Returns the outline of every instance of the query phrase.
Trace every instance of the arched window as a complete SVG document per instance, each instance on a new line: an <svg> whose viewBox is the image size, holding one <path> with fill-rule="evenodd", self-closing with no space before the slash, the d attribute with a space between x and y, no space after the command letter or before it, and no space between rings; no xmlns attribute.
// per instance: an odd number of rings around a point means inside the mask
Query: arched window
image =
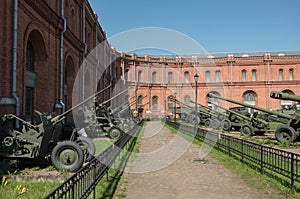
<svg viewBox="0 0 300 199"><path fill-rule="evenodd" d="M185 72L184 73L184 83L189 83L189 72L187 71Z"/></svg>
<svg viewBox="0 0 300 199"><path fill-rule="evenodd" d="M142 75L142 71L139 71L138 74L138 80L136 81L141 82Z"/></svg>
<svg viewBox="0 0 300 199"><path fill-rule="evenodd" d="M283 81L283 69L279 69L279 81Z"/></svg>
<svg viewBox="0 0 300 199"><path fill-rule="evenodd" d="M242 70L242 81L245 82L246 80L246 70Z"/></svg>
<svg viewBox="0 0 300 199"><path fill-rule="evenodd" d="M152 83L156 83L157 79L156 78L157 74L156 76L157 73L155 71L153 72L152 73Z"/></svg>
<svg viewBox="0 0 300 199"><path fill-rule="evenodd" d="M27 121L29 121L32 119L33 109L33 92L35 79L34 66L34 60L35 58L34 53L34 49L32 44L29 40L27 43L26 54L26 82L25 109L25 116Z"/></svg>
<svg viewBox="0 0 300 199"><path fill-rule="evenodd" d="M143 105L143 101L142 103L143 98L141 94L139 97L138 95L138 105Z"/></svg>
<svg viewBox="0 0 300 199"><path fill-rule="evenodd" d="M244 99L244 103L250 104L251 105L255 105L255 96L253 92L249 91L245 93L244 93L243 97ZM248 112L251 113L252 113L255 111L253 110L254 109L248 108Z"/></svg>
<svg viewBox="0 0 300 199"><path fill-rule="evenodd" d="M186 105L190 105L190 96L185 96L184 98L184 102Z"/></svg>
<svg viewBox="0 0 300 199"><path fill-rule="evenodd" d="M216 82L220 82L221 78L220 79L221 74L220 76L220 71L219 70L215 72L215 74Z"/></svg>
<svg viewBox="0 0 300 199"><path fill-rule="evenodd" d="M292 80L294 80L294 70L293 69L289 69L289 78L290 82Z"/></svg>
<svg viewBox="0 0 300 199"><path fill-rule="evenodd" d="M257 79L256 74L256 70L254 70L256 69L252 70L252 81L256 81Z"/></svg>
<svg viewBox="0 0 300 199"><path fill-rule="evenodd" d="M210 71L206 71L205 74L205 78L206 82L210 82Z"/></svg>
<svg viewBox="0 0 300 199"><path fill-rule="evenodd" d="M170 72L168 74L168 83L172 83L173 81L173 74L174 73Z"/></svg>
<svg viewBox="0 0 300 199"><path fill-rule="evenodd" d="M168 99L168 107L169 111L171 108L172 110L174 106L174 102L170 100L170 97L171 97L175 98L172 96L169 96Z"/></svg>
<svg viewBox="0 0 300 199"><path fill-rule="evenodd" d="M152 109L153 111L157 111L158 109L158 98L159 97L156 96L152 97Z"/></svg>

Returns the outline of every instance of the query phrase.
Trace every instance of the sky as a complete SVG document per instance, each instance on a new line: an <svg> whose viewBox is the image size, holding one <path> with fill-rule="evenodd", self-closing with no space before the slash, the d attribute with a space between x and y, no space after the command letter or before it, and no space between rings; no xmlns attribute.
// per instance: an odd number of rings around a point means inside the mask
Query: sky
<svg viewBox="0 0 300 199"><path fill-rule="evenodd" d="M177 31L188 36L197 42L209 53L232 52L267 52L300 51L300 0L186 0L182 1L174 0L129 0L125 1L107 0L89 0L91 7L98 16L99 22L105 32L108 38L122 32L137 28L150 27L156 27L165 28Z"/></svg>

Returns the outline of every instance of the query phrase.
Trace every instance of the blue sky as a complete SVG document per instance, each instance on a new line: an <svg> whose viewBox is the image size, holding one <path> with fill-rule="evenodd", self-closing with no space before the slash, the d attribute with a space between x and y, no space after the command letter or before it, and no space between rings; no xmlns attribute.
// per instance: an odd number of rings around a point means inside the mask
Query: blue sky
<svg viewBox="0 0 300 199"><path fill-rule="evenodd" d="M108 38L120 32L136 28L151 27L158 27L171 29L177 31L186 35L197 41L208 53L227 52L260 52L283 51L296 51L300 50L300 0L214 0L186 0L182 1L170 0L148 0L150 1L136 0L119 1L109 0L89 0L94 12L98 13L99 22L106 33Z"/></svg>

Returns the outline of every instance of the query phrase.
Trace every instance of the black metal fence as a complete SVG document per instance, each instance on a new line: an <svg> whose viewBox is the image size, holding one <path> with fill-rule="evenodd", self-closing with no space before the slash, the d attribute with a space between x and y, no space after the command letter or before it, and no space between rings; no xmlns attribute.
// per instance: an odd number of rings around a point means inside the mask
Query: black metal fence
<svg viewBox="0 0 300 199"><path fill-rule="evenodd" d="M175 123L168 120L165 123L179 130L184 133L188 134L198 139L203 141L207 144L213 145L219 149L231 155L233 155L240 159L243 162L254 165L259 169L262 174L265 171L270 171L282 176L286 177L289 182L291 189L294 190L296 182L300 183L299 165L300 167L300 155L290 152L258 144L241 139L215 132L212 132L204 129L198 128L194 129L191 125Z"/></svg>
<svg viewBox="0 0 300 199"><path fill-rule="evenodd" d="M120 155L120 154L129 142L135 135L140 130L140 125L136 125L130 132L130 134L123 134L114 144L109 147L98 156L93 159L85 166L77 172L70 177L64 182L56 189L49 194L45 199L56 199L63 198L67 199L82 198L88 198L92 193L95 199L96 191L96 187L102 178L107 175L109 170ZM135 144L135 142L132 143Z"/></svg>

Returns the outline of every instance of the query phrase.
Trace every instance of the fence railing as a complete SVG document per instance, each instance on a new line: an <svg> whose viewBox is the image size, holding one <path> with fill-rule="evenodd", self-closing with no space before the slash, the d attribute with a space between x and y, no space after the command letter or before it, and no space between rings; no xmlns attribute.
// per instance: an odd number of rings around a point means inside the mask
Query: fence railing
<svg viewBox="0 0 300 199"><path fill-rule="evenodd" d="M259 169L262 174L265 170L269 170L275 173L287 178L289 180L291 189L294 190L295 188L295 182L300 182L300 175L299 171L300 161L300 155L290 152L266 146L258 144L248 141L230 136L215 132L214 132L199 128L194 128L190 125L180 123L175 123L171 121L167 120L165 123L177 129L184 133L188 134L198 139L203 141L208 144L213 145L219 149L231 155L237 156L242 162L246 162L251 164L255 164Z"/></svg>
<svg viewBox="0 0 300 199"><path fill-rule="evenodd" d="M108 172L124 148L135 135L140 130L140 125L136 125L130 132L129 134L124 134L112 145L105 150L99 155L91 160L88 164L81 169L70 177L57 188L53 191L47 196L44 198L47 199L70 198L70 199L77 198L88 198L93 192L93 198L95 198L96 191L96 187L102 178L106 175L108 175Z"/></svg>

